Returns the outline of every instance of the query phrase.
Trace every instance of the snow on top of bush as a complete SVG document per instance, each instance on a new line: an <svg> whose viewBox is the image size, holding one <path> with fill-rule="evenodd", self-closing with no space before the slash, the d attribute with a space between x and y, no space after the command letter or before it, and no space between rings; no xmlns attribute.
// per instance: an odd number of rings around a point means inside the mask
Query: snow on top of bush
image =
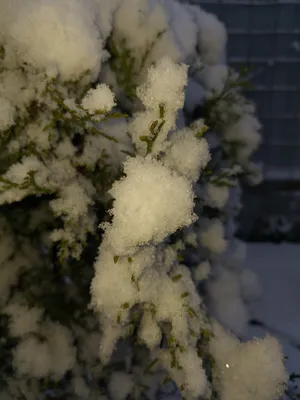
<svg viewBox="0 0 300 400"><path fill-rule="evenodd" d="M226 45L227 41L227 34L225 26L215 15L210 13L206 12L198 6L190 6L195 17L197 21L198 29L198 36L200 52L200 57L202 61L206 64L215 64L224 62Z"/></svg>
<svg viewBox="0 0 300 400"><path fill-rule="evenodd" d="M94 20L93 5L92 1L85 2L81 0L45 0L41 1L37 0L26 0L17 4L7 30L8 37L12 38L20 59L29 63L34 67L48 71L55 70L65 79L76 78L89 69L94 77L99 72L101 59L102 47L102 43L99 32Z"/></svg>
<svg viewBox="0 0 300 400"><path fill-rule="evenodd" d="M56 322L49 321L44 324L44 330L42 332L48 340L51 351L51 366L53 373L54 378L58 379L64 376L64 375L69 369L73 368L76 362L76 350L74 346L72 333L69 329L62 325Z"/></svg>
<svg viewBox="0 0 300 400"><path fill-rule="evenodd" d="M225 206L229 198L229 188L226 186L219 186L212 183L208 183L206 186L206 199L209 205L213 207L215 207L221 209Z"/></svg>
<svg viewBox="0 0 300 400"><path fill-rule="evenodd" d="M38 327L38 323L42 315L42 309L35 307L29 308L25 305L14 302L10 302L8 306L4 309L4 313L7 313L10 317L9 328L13 336L22 336L25 334L36 331Z"/></svg>
<svg viewBox="0 0 300 400"><path fill-rule="evenodd" d="M194 271L194 278L196 281L200 281L204 280L208 278L211 272L211 266L209 262L209 261L206 260L197 265L196 269Z"/></svg>
<svg viewBox="0 0 300 400"><path fill-rule="evenodd" d="M148 312L149 313L145 313L142 319L139 334L139 338L146 344L149 349L153 349L159 345L161 341L162 335L161 330L152 315Z"/></svg>
<svg viewBox="0 0 300 400"><path fill-rule="evenodd" d="M235 140L244 144L245 145L238 148L238 154L241 161L247 160L258 147L261 141L261 137L260 133L261 125L256 116L250 113L246 113L234 124L230 125L224 132L224 137L228 140Z"/></svg>
<svg viewBox="0 0 300 400"><path fill-rule="evenodd" d="M89 205L93 204L93 202L86 192L84 187L83 187L77 182L72 182L72 183L62 188L60 195L61 197L51 201L51 207L56 215L66 214L70 219L74 219L76 221L79 217L87 214Z"/></svg>
<svg viewBox="0 0 300 400"><path fill-rule="evenodd" d="M41 378L47 376L51 371L51 355L50 348L47 342L42 342L33 336L30 336L19 342L14 351L14 361L15 367L17 371L20 375L24 375L29 374L35 378Z"/></svg>
<svg viewBox="0 0 300 400"><path fill-rule="evenodd" d="M90 392L90 388L86 385L85 381L82 377L77 375L74 373L72 381L72 386L76 395L80 398L83 399L88 399L89 397Z"/></svg>
<svg viewBox="0 0 300 400"><path fill-rule="evenodd" d="M227 245L227 242L224 237L224 227L222 223L219 219L215 218L210 220L205 221L204 225L199 234L200 243L205 247L207 247L212 253L219 254L223 253L226 249Z"/></svg>
<svg viewBox="0 0 300 400"><path fill-rule="evenodd" d="M102 39L105 40L110 34L113 27L113 15L117 8L123 0L93 0L95 4L94 12L97 19L99 30L101 34Z"/></svg>
<svg viewBox="0 0 300 400"><path fill-rule="evenodd" d="M207 380L205 371L202 364L202 360L197 354L193 348L188 348L186 351L179 354L179 360L184 370L186 389L189 393L191 398L198 399L199 395L204 394L207 386Z"/></svg>
<svg viewBox="0 0 300 400"><path fill-rule="evenodd" d="M21 184L28 176L29 172L33 171L37 171L41 169L41 165L42 165L41 161L35 156L29 156L27 157L23 157L22 161L18 163L12 165L5 175L6 179L7 179L18 184Z"/></svg>
<svg viewBox="0 0 300 400"><path fill-rule="evenodd" d="M1 124L6 121L10 114L6 114L13 111L14 121L16 116L27 117L27 108L31 101L42 98L41 94L45 88L45 83L44 74L40 73L40 74L35 71L21 71L21 69L16 69L16 62L11 62L9 51L12 47L5 46L5 54L3 62L3 69L0 74L0 99L2 98L5 104L0 105L1 113L1 118L5 118ZM10 102L12 108L9 112L5 99ZM1 4L0 6L0 15L1 13Z"/></svg>
<svg viewBox="0 0 300 400"><path fill-rule="evenodd" d="M43 150L47 150L51 147L51 143L49 139L49 131L43 129L45 126L47 124L43 121L35 121L37 122L29 123L25 130L24 135L25 136L26 134L28 142L34 143L37 147L39 149ZM14 141L11 146L11 151L13 151L15 145L16 149L17 147L17 142L18 144L18 151L20 146L20 141Z"/></svg>
<svg viewBox="0 0 300 400"><path fill-rule="evenodd" d="M237 335L242 336L246 334L248 325L249 315L246 307L241 296L241 291L239 277L236 273L230 271L223 267L219 266L217 275L212 280L207 283L208 297L209 307L215 317L225 326L233 331Z"/></svg>
<svg viewBox="0 0 300 400"><path fill-rule="evenodd" d="M133 380L131 375L121 371L115 371L117 372L113 372L110 378L109 385L108 383L109 390L112 400L125 400L131 392L133 388L134 384Z"/></svg>
<svg viewBox="0 0 300 400"><path fill-rule="evenodd" d="M155 35L166 27L166 20L164 11L160 4L156 1L149 2L148 0L123 0L121 4L116 11L114 19L115 27L117 34L121 37L126 39L126 45L132 49L136 49L144 48L150 38L154 38Z"/></svg>
<svg viewBox="0 0 300 400"><path fill-rule="evenodd" d="M94 112L98 110L109 112L116 104L115 101L115 96L108 86L104 84L100 84L94 89L90 89L86 94L83 99L81 104L83 108L91 112Z"/></svg>
<svg viewBox="0 0 300 400"><path fill-rule="evenodd" d="M150 130L151 126L158 118L158 114L157 110L148 110L141 112L137 112L134 116L129 125L129 131L132 141L135 146L137 153L143 155L147 155L147 144L143 141L140 140L140 137L149 137L152 135ZM153 153L156 153L156 150L159 151L163 149L163 143L167 137L170 131L175 127L176 119L174 114L168 116L157 138L154 143L153 148Z"/></svg>
<svg viewBox="0 0 300 400"><path fill-rule="evenodd" d="M216 91L221 92L223 89L228 76L228 66L226 65L216 64L218 65L211 65L205 66L202 70L200 74L203 80L206 90L210 92L212 91Z"/></svg>
<svg viewBox="0 0 300 400"><path fill-rule="evenodd" d="M4 98L0 98L0 131L7 129L12 125L14 124L15 112L15 110L10 101Z"/></svg>
<svg viewBox="0 0 300 400"><path fill-rule="evenodd" d="M154 134L151 128L155 123L154 130L159 128L159 131L155 138L152 148L152 152L155 156L160 152L165 150L165 142L170 131L176 127L176 118L178 110L182 108L184 103L184 89L187 83L187 66L183 64L179 65L175 64L169 57L164 57L148 69L148 73L146 81L137 88L137 94L147 110L135 114L129 128L133 143L134 143L139 154L147 155L147 146L145 141L141 141L141 137L153 138Z"/></svg>
<svg viewBox="0 0 300 400"><path fill-rule="evenodd" d="M176 1L162 0L162 2L167 12L169 21L170 27L173 33L173 36L183 56L183 59L185 59L189 56L194 53L197 42L197 38L198 28L194 17L189 6L183 3L183 4Z"/></svg>
<svg viewBox="0 0 300 400"><path fill-rule="evenodd" d="M117 256L131 250L137 246L148 242L159 243L168 235L174 232L179 228L190 224L195 221L196 217L193 211L194 204L193 200L194 196L191 185L187 180L170 170L161 163L150 156L145 158L139 157L127 159L124 164L124 171L127 177L114 183L110 193L115 199L112 212L114 217L112 225L106 227L108 240L115 250Z"/></svg>
<svg viewBox="0 0 300 400"><path fill-rule="evenodd" d="M184 93L193 94L186 104L191 115L196 105L213 95L213 89L222 90L229 69L223 64L226 35L224 27L215 17L195 7L168 0L0 0L1 43L4 49L0 79L0 130L19 122L8 145L9 156L27 155L9 164L3 174L0 203L18 201L29 195L52 194L41 198L48 211L29 216L23 240L2 228L0 283L0 302L9 318L7 326L10 334L21 338L12 351L15 380L8 381L14 399L21 384L28 386L25 398L38 398L39 383L30 393L31 378L49 378L62 382L67 371L72 370L71 390L80 398L98 396L83 378L83 371L77 361L84 361L84 370L98 380L103 377L103 363L115 363L115 350L119 339L127 336L138 318L137 338L149 349L149 359L158 358L159 379L143 372L147 356L140 362L130 340L125 340L126 354L116 355L130 367L132 375L110 369L104 385L113 400L124 400L133 393L141 398L141 382L149 381L153 399L161 381L162 366L187 398L195 399L211 389L197 347L203 328L210 329L205 302L200 298L195 282L208 278L208 300L217 317L233 329L246 321L242 300L250 297L255 281L251 275L237 271L232 260L222 254L226 248L223 222L227 229L232 220L230 213L219 220L199 220L200 232L190 226L198 218L194 212L194 191L199 175L216 152L208 150L221 145L218 134L207 133L207 139L196 137L196 129L203 129L203 120L196 121L193 127L185 128ZM11 290L16 287L23 271L52 260L52 242L58 242L58 271L62 265L64 273L76 263L70 257L85 263L85 255L79 260L83 250L91 244L88 235L95 232L96 223L108 220L101 215L109 196L113 197L112 221L102 223L104 230L97 258L94 264L95 272L91 285L92 305L96 314L81 312L86 300L77 293L77 276L67 273L66 300L77 303L73 314L66 310L66 327L49 320L47 290L54 288L33 283L31 295L39 294L45 302L44 308L28 308L22 297L11 297ZM216 357L219 389L225 393L223 400L235 400L232 388L243 383L244 387L234 393L242 393L244 400L249 399L246 363L253 354L235 340L216 333L217 343L212 342L212 353L222 341ZM225 128L225 139L236 141L240 137L246 144L246 150L241 149L243 162L256 146L258 127L252 106L234 99L233 104L212 104L211 120L219 113L227 123L232 114L250 114L239 124ZM211 204L220 208L226 205L229 190L208 184L207 193ZM180 262L179 255L184 254L188 243L199 248L193 279L190 269ZM108 112L116 105L115 97L120 99L121 110L129 113L128 119L102 120L102 112ZM223 364L226 357L239 363L244 375L236 383ZM274 350L276 346L265 341L257 358L270 371L267 354L263 355L264 346L281 360L281 353ZM169 245L167 236L186 226L190 227L183 239ZM188 66L173 63L188 60L192 62L191 73L201 84L187 87ZM125 160L123 177L106 193L106 183L118 176L126 152L133 156ZM262 389L266 382L259 376L260 400L269 400ZM91 272L87 269L78 279L88 286ZM32 244L33 231L46 244L41 257L39 238ZM129 99L137 84L143 82L137 91L138 101ZM161 340L167 338L169 348L160 348ZM90 69L82 85L76 81ZM102 62L108 72L99 76ZM216 168L222 167L223 160L216 158ZM131 85L129 91L122 87L124 80ZM172 368L174 356L181 367ZM118 143L108 140L103 133L111 135ZM50 220L54 220L56 229L50 230ZM280 365L275 366L275 376L279 376ZM107 85L116 86L115 96ZM106 51L102 48L110 34ZM175 132L180 121L183 129Z"/></svg>
<svg viewBox="0 0 300 400"><path fill-rule="evenodd" d="M240 343L238 339L234 337L223 329L219 324L213 323L213 330L214 335L210 342L210 350L216 363L214 368L216 377L218 381L219 390L222 400L252 400L255 398L261 400L277 399L283 394L288 377L284 365L284 357L278 341L273 337L268 335L262 339L255 338L245 343Z"/></svg>
<svg viewBox="0 0 300 400"><path fill-rule="evenodd" d="M131 306L136 303L137 295L137 289L131 280L132 272L127 266L128 262L126 258L119 259L118 262L114 262L114 254L110 247L106 246L104 251L98 257L95 264L96 273L92 283L91 289L94 306L100 311L112 322L112 321L116 322L118 314L121 310L122 304L127 304ZM142 258L138 257L138 264L140 263L144 266L148 265L147 253L145 258L142 253Z"/></svg>
<svg viewBox="0 0 300 400"><path fill-rule="evenodd" d="M58 323L47 321L38 333L46 340L41 341L39 338L32 335L26 336L19 343L14 350L13 354L14 358L14 363L17 372L20 376L29 374L37 378L41 378L50 375L55 379L61 379L68 369L73 368L75 361L75 349L72 342L72 337L68 329Z"/></svg>
<svg viewBox="0 0 300 400"><path fill-rule="evenodd" d="M181 394L178 392L178 398L182 398L181 395L189 399L194 400L204 395L207 389L207 380L204 369L202 365L202 361L192 349L188 348L183 352L177 355L180 365L183 369L171 368L170 370L169 366L172 362L172 356L168 350L162 349L158 352L159 359L166 369L169 369L169 375L176 383L177 387L181 387L184 388ZM167 399L178 399L174 395L171 397L167 397Z"/></svg>
<svg viewBox="0 0 300 400"><path fill-rule="evenodd" d="M165 105L167 112L175 112L182 108L184 103L184 88L187 84L187 65L182 64L178 65L174 64L169 57L163 57L156 65L149 68L146 82L137 88L137 94L147 109L158 110L160 105Z"/></svg>
<svg viewBox="0 0 300 400"><path fill-rule="evenodd" d="M125 40L127 48L136 53L137 58L141 58L141 51L144 52L146 48L154 44L148 60L146 62L148 66L151 61L156 61L166 55L170 56L174 62L180 60L180 53L170 31L166 12L160 1L156 0L123 0L122 4L116 11L114 17L114 31L118 40ZM158 34L160 36L158 41L157 38Z"/></svg>
<svg viewBox="0 0 300 400"><path fill-rule="evenodd" d="M188 128L184 128L171 136L170 142L170 146L167 150L165 155L162 159L167 165L192 181L196 182L203 168L205 168L210 159L210 155L208 143L205 138L197 139L195 132Z"/></svg>

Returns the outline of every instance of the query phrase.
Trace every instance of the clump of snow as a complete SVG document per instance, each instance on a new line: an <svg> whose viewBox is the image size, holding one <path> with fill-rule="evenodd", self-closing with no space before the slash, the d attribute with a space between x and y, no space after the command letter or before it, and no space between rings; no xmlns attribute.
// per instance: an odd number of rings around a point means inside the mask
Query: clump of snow
<svg viewBox="0 0 300 400"><path fill-rule="evenodd" d="M76 152L76 147L72 144L71 140L67 137L66 137L58 144L56 150L56 154L58 159L65 159L74 157Z"/></svg>
<svg viewBox="0 0 300 400"><path fill-rule="evenodd" d="M171 353L167 350L163 350L161 349L158 355L160 360L166 369L169 370L169 376L176 382L177 386L182 388L182 396L186 396L187 398L196 399L200 397L198 396L203 396L207 389L207 380L206 376L205 371L202 365L202 361L192 349L188 348L183 352L178 352L176 356L182 369L170 368L169 366L172 362Z"/></svg>
<svg viewBox="0 0 300 400"><path fill-rule="evenodd" d="M137 88L137 94L147 109L150 109L158 111L160 105L164 105L167 111L175 112L182 108L184 103L184 88L187 84L187 66L183 64L181 65L177 65L172 62L170 58L164 57L155 66L149 67L147 81Z"/></svg>
<svg viewBox="0 0 300 400"><path fill-rule="evenodd" d="M198 36L200 52L200 56L203 61L207 64L215 64L219 63L224 62L225 51L227 40L227 34L225 26L215 15L210 13L206 12L198 6L191 6L191 7L196 19L198 27Z"/></svg>
<svg viewBox="0 0 300 400"><path fill-rule="evenodd" d="M14 351L14 364L19 375L28 374L37 378L41 378L51 374L57 378L61 378L67 370L73 367L75 362L75 348L73 347L72 338L68 330L63 326L57 323L47 322L46 323L41 331L42 335L40 339L32 335L25 337L17 346Z"/></svg>
<svg viewBox="0 0 300 400"><path fill-rule="evenodd" d="M239 279L239 276L233 272L219 266L217 275L207 283L208 301L210 309L215 317L225 326L233 331L237 335L241 336L246 334L248 325L249 315L246 307L241 296L241 291Z"/></svg>
<svg viewBox="0 0 300 400"><path fill-rule="evenodd" d="M127 177L115 183L109 193L115 198L112 213L114 217L112 225L106 227L107 238L115 250L117 255L124 254L127 250L148 242L159 243L168 235L180 228L190 224L196 220L196 216L193 212L194 202L194 196L191 185L188 181L169 169L149 155L145 158L139 157L128 159L124 164L124 171Z"/></svg>
<svg viewBox="0 0 300 400"><path fill-rule="evenodd" d="M198 139L193 131L189 127L175 133L170 140L170 146L167 150L165 155L162 159L167 165L192 181L196 182L203 168L205 168L210 159L210 155L208 143L205 138Z"/></svg>
<svg viewBox="0 0 300 400"><path fill-rule="evenodd" d="M23 157L22 161L18 163L12 165L6 173L5 178L17 184L21 184L27 178L29 173L33 171L37 171L40 170L42 164L38 159L36 156L29 156L27 157Z"/></svg>
<svg viewBox="0 0 300 400"><path fill-rule="evenodd" d="M196 22L192 13L189 6L185 4L174 1L163 0L162 2L167 11L170 27L173 33L174 40L175 40L184 59L191 55L195 50L197 39L198 28Z"/></svg>
<svg viewBox="0 0 300 400"><path fill-rule="evenodd" d="M84 380L81 376L75 376L72 380L72 385L74 389L75 394L81 399L87 399L89 398L90 390L86 384Z"/></svg>
<svg viewBox="0 0 300 400"><path fill-rule="evenodd" d="M44 326L44 334L47 338L49 343L51 354L51 365L52 373L54 377L59 379L63 377L68 370L73 368L76 362L76 350L74 346L73 339L71 332L64 326L58 323L48 321Z"/></svg>
<svg viewBox="0 0 300 400"><path fill-rule="evenodd" d="M105 249L96 261L96 274L93 280L91 288L94 306L106 315L111 321L117 321L118 314L122 309L122 305L127 303L129 308L136 302L137 296L137 289L131 279L133 272L127 267L128 262L126 257L122 257L116 262L114 262L114 253L108 248ZM117 295L116 294L116 288L118 288Z"/></svg>
<svg viewBox="0 0 300 400"><path fill-rule="evenodd" d="M46 376L50 373L51 369L51 351L49 346L47 342L43 342L32 336L21 341L16 347L14 351L14 362L17 372L22 375L30 374L32 376L36 378L41 378Z"/></svg>
<svg viewBox="0 0 300 400"><path fill-rule="evenodd" d="M109 390L112 400L125 400L132 391L134 384L132 377L132 376L124 372L118 371L120 372L114 372L111 376L109 383Z"/></svg>
<svg viewBox="0 0 300 400"><path fill-rule="evenodd" d="M43 1L31 0L18 4L8 29L9 36L13 38L18 55L22 60L28 62L35 67L40 68L46 71L56 69L64 79L76 78L89 69L94 77L99 72L100 68L102 48L102 42L96 25L94 19L93 11L89 3L79 0Z"/></svg>
<svg viewBox="0 0 300 400"><path fill-rule="evenodd" d="M45 130L44 129L44 128L46 124L44 122L40 121L35 121L37 122L29 123L25 131L28 138L28 141L35 144L39 149L43 150L47 150L50 148L49 131ZM13 150L14 144L11 147ZM16 142L20 145L19 141Z"/></svg>
<svg viewBox="0 0 300 400"><path fill-rule="evenodd" d="M29 309L27 306L14 302L10 302L8 306L4 310L10 317L9 327L10 331L13 336L22 336L29 333L38 330L38 323L41 318L42 314L42 310L35 307Z"/></svg>
<svg viewBox="0 0 300 400"><path fill-rule="evenodd" d="M206 200L210 206L220 209L222 209L226 204L228 200L229 196L229 190L227 186L220 186L212 183L208 183L206 186Z"/></svg>
<svg viewBox="0 0 300 400"><path fill-rule="evenodd" d="M86 94L81 103L82 107L91 112L94 112L98 110L109 112L116 104L114 98L114 94L107 85L103 84L99 84L95 89L90 89Z"/></svg>
<svg viewBox="0 0 300 400"><path fill-rule="evenodd" d="M209 262L210 261L204 260L206 261L201 262L196 268L194 272L194 278L196 281L200 281L204 280L208 278L211 272L211 266Z"/></svg>
<svg viewBox="0 0 300 400"><path fill-rule="evenodd" d="M134 116L133 120L129 123L129 130L131 137L132 141L134 144L138 153L142 155L147 155L147 146L145 142L140 140L142 136L151 138L152 134L150 129L153 123L158 120L158 112L151 110L147 110L143 112L137 112ZM175 127L176 121L176 114L169 114L165 120L165 122L160 131L158 136L155 140L153 147L152 153L156 154L164 148L163 144L169 133Z"/></svg>
<svg viewBox="0 0 300 400"><path fill-rule="evenodd" d="M223 89L226 81L228 77L228 74L229 70L227 65L217 64L218 65L213 65L205 66L201 72L201 76L205 85L206 90L211 93L213 91L221 92Z"/></svg>
<svg viewBox="0 0 300 400"><path fill-rule="evenodd" d="M202 229L199 234L199 238L202 245L207 248L214 253L219 254L223 253L226 249L227 245L227 242L224 237L224 227L221 221L217 218L208 221L207 226Z"/></svg>
<svg viewBox="0 0 300 400"><path fill-rule="evenodd" d="M97 25L99 29L101 36L104 40L109 36L113 28L113 16L117 9L121 5L122 0L111 0L107 1L99 0L95 0L94 3L95 3L94 14L97 20Z"/></svg>
<svg viewBox="0 0 300 400"><path fill-rule="evenodd" d="M202 360L196 353L193 348L188 348L187 350L179 354L179 359L180 363L184 370L185 380L186 389L192 398L198 398L200 394L204 394L207 386L207 380L205 371L202 364Z"/></svg>
<svg viewBox="0 0 300 400"><path fill-rule="evenodd" d="M87 214L89 205L93 204L93 202L89 196L86 193L85 189L76 182L74 182L69 185L61 189L61 197L51 201L51 207L56 215L65 214L76 221L80 216Z"/></svg>
<svg viewBox="0 0 300 400"><path fill-rule="evenodd" d="M4 98L0 98L0 131L3 130L7 129L12 125L14 124L15 112L15 110L10 101Z"/></svg>
<svg viewBox="0 0 300 400"><path fill-rule="evenodd" d="M214 373L218 383L218 390L222 400L251 400L255 398L262 400L278 399L283 394L288 377L284 364L284 357L279 342L273 337L268 335L262 339L254 339L245 343L242 343L218 324L214 322L213 327L214 335L210 342L210 351L216 363L214 369Z"/></svg>
<svg viewBox="0 0 300 400"><path fill-rule="evenodd" d="M247 173L246 179L249 184L255 186L260 184L263 180L263 171L262 166L260 163L248 162L246 167Z"/></svg>
<svg viewBox="0 0 300 400"><path fill-rule="evenodd" d="M145 67L150 66L153 61L155 62L166 55L170 57L175 62L180 60L180 52L169 28L168 20L165 9L160 2L156 0L152 1L144 0L123 0L120 6L116 11L114 15L114 31L115 39L120 42L125 41L126 46L134 55L139 62L146 49L151 45L151 52L146 60Z"/></svg>
<svg viewBox="0 0 300 400"><path fill-rule="evenodd" d="M224 133L224 137L229 141L237 141L243 144L243 146L240 146L238 153L241 162L242 161L247 160L258 147L261 141L261 137L260 133L261 125L256 116L248 113L242 116L236 123L231 125L225 129Z"/></svg>
<svg viewBox="0 0 300 400"><path fill-rule="evenodd" d="M139 338L146 344L149 349L153 349L157 346L158 346L161 340L162 335L161 330L152 316L151 313L145 313L142 319L141 326L139 332Z"/></svg>
<svg viewBox="0 0 300 400"><path fill-rule="evenodd" d="M156 65L149 68L147 78L145 82L137 88L137 94L147 110L136 113L130 126L130 130L133 142L140 154L146 155L147 151L146 142L139 139L143 136L154 140L152 152L155 155L164 150L165 142L170 131L176 127L176 117L178 110L182 108L184 103L184 89L187 83L187 65L177 65L168 57L163 57ZM153 137L156 129L157 131L155 138Z"/></svg>
<svg viewBox="0 0 300 400"><path fill-rule="evenodd" d="M187 228L186 228L184 232L184 242L189 245L195 247L199 246L198 245L197 238L197 234L194 230Z"/></svg>

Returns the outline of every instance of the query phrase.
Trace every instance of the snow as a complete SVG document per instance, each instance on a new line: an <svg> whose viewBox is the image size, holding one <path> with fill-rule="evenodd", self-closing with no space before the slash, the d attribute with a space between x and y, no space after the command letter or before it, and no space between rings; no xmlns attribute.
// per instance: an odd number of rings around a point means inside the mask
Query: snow
<svg viewBox="0 0 300 400"><path fill-rule="evenodd" d="M82 101L82 107L92 112L99 110L109 111L116 105L114 97L114 93L112 93L108 86L104 84L100 84L94 89L90 89L85 96Z"/></svg>
<svg viewBox="0 0 300 400"><path fill-rule="evenodd" d="M157 110L162 103L165 107L171 111L176 112L184 106L184 89L187 84L187 67L185 64L179 65L174 64L170 58L164 57L159 61L155 67L150 67L148 71L148 80L137 89L137 94L147 109Z"/></svg>
<svg viewBox="0 0 300 400"><path fill-rule="evenodd" d="M227 242L224 237L224 227L221 222L221 221L216 218L209 220L205 221L202 219L204 227L199 234L200 241L203 246L207 248L214 253L219 254L223 253L226 249L227 245Z"/></svg>
<svg viewBox="0 0 300 400"><path fill-rule="evenodd" d="M257 273L261 281L263 292L262 297L255 303L250 306L251 317L262 322L270 328L270 333L278 338L283 346L283 350L287 359L287 366L289 373L300 373L300 350L293 346L292 342L300 344L300 320L299 316L300 300L300 292L299 288L300 276L299 262L300 256L300 246L291 244L274 245L272 244L248 244L248 256L245 261L246 267ZM266 329L256 326L252 326L249 331L249 335L262 336L266 333Z"/></svg>
<svg viewBox="0 0 300 400"><path fill-rule="evenodd" d="M163 157L163 161L171 168L192 181L196 182L200 175L201 169L205 168L211 157L207 140L203 138L199 140L196 136L195 132L188 128L184 128L173 135L170 141L171 145L167 154Z"/></svg>
<svg viewBox="0 0 300 400"><path fill-rule="evenodd" d="M4 98L0 98L0 113L1 117L0 122L0 130L4 130L10 127L14 122L14 109L10 101Z"/></svg>
<svg viewBox="0 0 300 400"><path fill-rule="evenodd" d="M114 400L125 400L127 397L131 392L134 385L131 375L127 374L123 372L119 371L120 372L114 372L111 377L109 384L109 389L111 397Z"/></svg>
<svg viewBox="0 0 300 400"><path fill-rule="evenodd" d="M286 372L283 363L276 360L283 360L283 354L279 343L272 335L267 335L262 339L255 338L252 340L241 344L236 337L228 333L219 325L213 322L213 336L209 344L211 353L216 363L213 373L217 379L217 384L221 393L221 400L251 400L254 398L261 400L277 399L284 393L284 387L283 383L287 380Z"/></svg>
<svg viewBox="0 0 300 400"><path fill-rule="evenodd" d="M196 217L193 213L194 199L191 184L186 179L172 171L159 162L149 156L144 159L140 157L129 159L124 163L124 170L127 177L113 184L112 188L109 192L115 199L112 213L114 216L114 224L106 230L110 242L118 255L124 254L129 247L134 247L141 244L145 244L152 240L156 243L163 240L167 235L172 233L181 227L190 224L195 221ZM139 221L143 221L142 225Z"/></svg>
<svg viewBox="0 0 300 400"><path fill-rule="evenodd" d="M57 2L42 2L32 1L20 3L15 9L13 16L7 15L8 34L13 38L19 56L22 60L38 67L43 68L48 72L54 69L60 72L64 79L76 78L88 70L92 71L96 76L99 71L100 67L102 48L102 42L95 22L93 9L81 1L64 0ZM10 18L12 18L10 25Z"/></svg>

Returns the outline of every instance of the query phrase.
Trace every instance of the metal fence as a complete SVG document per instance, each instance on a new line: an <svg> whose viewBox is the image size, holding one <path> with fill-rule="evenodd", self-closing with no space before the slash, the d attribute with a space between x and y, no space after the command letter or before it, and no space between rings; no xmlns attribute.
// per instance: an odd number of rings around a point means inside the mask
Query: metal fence
<svg viewBox="0 0 300 400"><path fill-rule="evenodd" d="M264 163L264 175L266 180L300 180L300 1L267 0L191 0L190 3L198 4L204 9L217 15L226 25L229 37L228 44L228 64L237 69L244 65L253 68L252 82L255 87L246 94L254 100L257 105L258 114L263 125L263 143L256 157Z"/></svg>
<svg viewBox="0 0 300 400"><path fill-rule="evenodd" d="M282 219L296 222L299 227L300 207L300 51L300 0L190 0L189 3L198 4L206 11L214 13L226 25L229 37L227 54L229 65L238 70L244 65L253 69L251 81L255 86L245 94L254 100L257 106L257 111L263 126L262 132L263 140L261 147L254 157L263 163L264 184L253 190L246 189L244 199L244 211L241 216L242 235L246 238L259 236L267 220ZM296 228L296 236L300 241L300 228Z"/></svg>

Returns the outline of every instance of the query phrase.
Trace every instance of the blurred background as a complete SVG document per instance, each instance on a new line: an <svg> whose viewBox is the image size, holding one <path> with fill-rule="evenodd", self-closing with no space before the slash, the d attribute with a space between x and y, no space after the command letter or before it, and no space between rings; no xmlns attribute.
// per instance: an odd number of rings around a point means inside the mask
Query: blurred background
<svg viewBox="0 0 300 400"><path fill-rule="evenodd" d="M228 33L228 64L238 71L244 66L251 69L250 77L253 87L244 93L256 103L258 115L263 126L262 130L263 142L254 159L262 163L264 182L257 187L244 187L244 208L240 218L239 237L247 241L300 242L300 0L188 0L192 4L199 4L203 9L216 15L226 25Z"/></svg>

